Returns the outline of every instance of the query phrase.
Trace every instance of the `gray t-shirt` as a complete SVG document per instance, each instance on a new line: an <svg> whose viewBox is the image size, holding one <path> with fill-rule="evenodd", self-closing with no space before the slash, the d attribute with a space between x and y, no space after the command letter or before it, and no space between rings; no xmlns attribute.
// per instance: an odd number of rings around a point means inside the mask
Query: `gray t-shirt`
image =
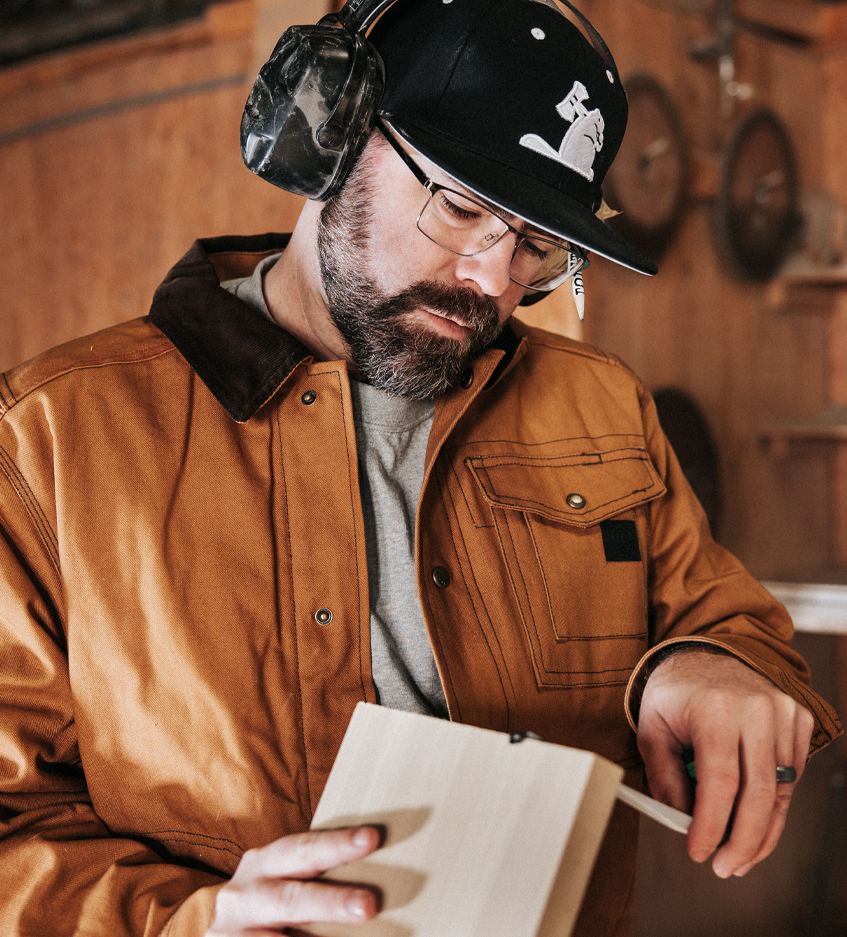
<svg viewBox="0 0 847 937"><path fill-rule="evenodd" d="M426 448L434 413L434 403L395 398L367 384L351 380L362 506L366 533L370 607L372 670L380 704L393 708L446 717L447 707L417 595L414 556L416 508L422 485ZM222 286L270 319L262 288L262 279L280 254L261 260L252 276L224 282Z"/></svg>

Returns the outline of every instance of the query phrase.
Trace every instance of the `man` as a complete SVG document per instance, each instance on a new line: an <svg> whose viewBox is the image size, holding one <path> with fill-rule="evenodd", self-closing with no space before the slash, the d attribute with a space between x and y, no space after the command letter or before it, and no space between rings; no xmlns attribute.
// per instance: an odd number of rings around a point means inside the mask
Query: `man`
<svg viewBox="0 0 847 937"><path fill-rule="evenodd" d="M568 281L591 249L649 273L651 264L596 221L601 180L623 134L625 106L616 71L555 8L538 0L397 0L371 34L387 70L378 123L336 196L307 203L292 235L198 242L158 289L150 315L53 351L4 375L0 385L0 651L4 686L0 724L0 921L8 934L201 935L278 934L307 921L363 921L377 913L377 898L365 887L338 886L315 877L378 848L373 828L305 834L354 705L366 700L592 749L624 765L630 782L683 809L692 798L682 753L695 751L698 783L688 852L723 876L741 875L772 851L784 823L793 772L840 730L832 710L808 688L805 665L787 646L791 626L783 610L709 536L705 520L659 428L649 396L621 362L585 346L510 322L524 296ZM609 830L576 930L583 936L627 933L637 820L619 807ZM557 144L568 130L555 106L571 97L574 116L594 111L592 146ZM550 143L556 159L520 141L530 133ZM734 808L731 837L720 843Z"/></svg>

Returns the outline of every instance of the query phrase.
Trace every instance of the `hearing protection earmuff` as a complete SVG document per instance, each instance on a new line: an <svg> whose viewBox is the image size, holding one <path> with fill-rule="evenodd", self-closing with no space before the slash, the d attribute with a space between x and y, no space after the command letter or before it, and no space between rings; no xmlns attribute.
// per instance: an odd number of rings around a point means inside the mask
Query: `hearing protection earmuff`
<svg viewBox="0 0 847 937"><path fill-rule="evenodd" d="M241 125L241 146L244 162L253 173L281 188L312 199L327 200L339 191L365 144L373 126L385 86L385 73L381 57L365 36L369 27L395 0L349 0L338 14L325 15L316 26L295 26L288 28L261 70L246 102ZM587 18L567 0L560 0L580 19L595 47L617 77L617 68L604 42ZM560 11L554 0L532 0Z"/></svg>
<svg viewBox="0 0 847 937"><path fill-rule="evenodd" d="M384 88L385 76L381 58L364 36L369 24L395 0L350 0L338 14L326 16L316 26L294 26L286 30L258 76L246 103L241 126L241 151L248 169L277 186L308 198L326 200L339 190L369 136Z"/></svg>

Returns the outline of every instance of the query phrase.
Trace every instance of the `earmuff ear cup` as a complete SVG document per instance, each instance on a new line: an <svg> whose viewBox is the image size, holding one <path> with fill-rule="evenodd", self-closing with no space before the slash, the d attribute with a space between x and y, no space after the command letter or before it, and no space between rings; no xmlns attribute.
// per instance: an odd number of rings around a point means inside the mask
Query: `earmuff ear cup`
<svg viewBox="0 0 847 937"><path fill-rule="evenodd" d="M322 24L288 28L260 72L245 106L241 127L241 151L248 169L282 189L313 199L326 200L339 190L368 138L385 85L383 61L362 34Z"/></svg>

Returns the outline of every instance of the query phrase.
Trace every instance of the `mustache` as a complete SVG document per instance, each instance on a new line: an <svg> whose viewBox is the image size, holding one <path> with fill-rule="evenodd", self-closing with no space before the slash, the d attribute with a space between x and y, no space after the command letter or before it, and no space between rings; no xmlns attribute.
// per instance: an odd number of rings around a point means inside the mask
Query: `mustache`
<svg viewBox="0 0 847 937"><path fill-rule="evenodd" d="M431 281L422 281L393 296L386 310L389 319L414 311L423 306L444 314L460 324L474 331L485 332L497 326L499 317L497 308L490 297L478 294L467 288L442 284Z"/></svg>

